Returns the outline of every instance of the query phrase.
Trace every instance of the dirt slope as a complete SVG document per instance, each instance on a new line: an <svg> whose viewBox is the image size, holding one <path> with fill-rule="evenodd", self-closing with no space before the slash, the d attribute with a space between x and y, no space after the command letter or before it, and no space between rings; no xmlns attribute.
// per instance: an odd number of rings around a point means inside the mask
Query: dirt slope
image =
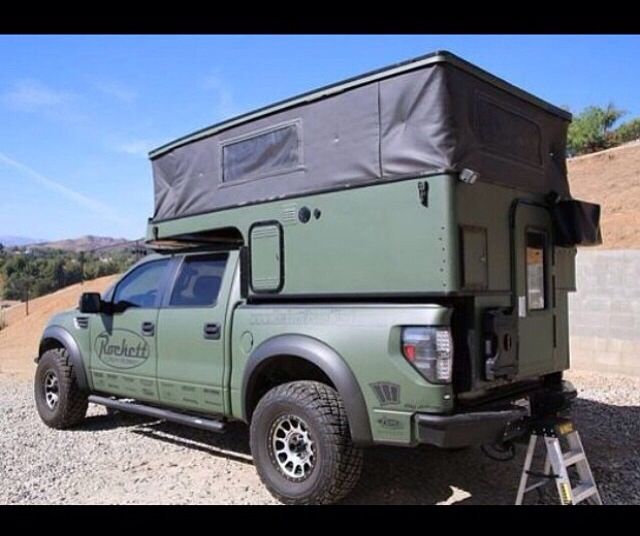
<svg viewBox="0 0 640 536"><path fill-rule="evenodd" d="M568 170L571 190L573 197L587 201L602 204L602 216L603 248L608 249L640 248L640 142L635 142L615 148L568 160Z"/></svg>
<svg viewBox="0 0 640 536"><path fill-rule="evenodd" d="M85 282L83 285L78 284L67 287L51 294L34 299L29 304L29 316L25 316L25 305L23 304L8 309L4 314L8 326L0 332L0 375L9 375L19 377L30 377L33 372L33 358L37 353L38 343L44 327L51 315L60 311L76 307L81 293L91 291L102 292L114 281L117 276L108 276Z"/></svg>

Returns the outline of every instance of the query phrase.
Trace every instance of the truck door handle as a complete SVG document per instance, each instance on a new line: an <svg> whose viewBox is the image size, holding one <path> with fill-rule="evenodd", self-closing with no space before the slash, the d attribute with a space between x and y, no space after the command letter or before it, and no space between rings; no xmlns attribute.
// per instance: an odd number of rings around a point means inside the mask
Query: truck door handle
<svg viewBox="0 0 640 536"><path fill-rule="evenodd" d="M150 336L154 335L155 330L155 326L153 322L144 322L143 321L141 331L142 329L142 334L146 336Z"/></svg>
<svg viewBox="0 0 640 536"><path fill-rule="evenodd" d="M205 323L204 325L203 334L205 339L220 339L220 324L216 323Z"/></svg>

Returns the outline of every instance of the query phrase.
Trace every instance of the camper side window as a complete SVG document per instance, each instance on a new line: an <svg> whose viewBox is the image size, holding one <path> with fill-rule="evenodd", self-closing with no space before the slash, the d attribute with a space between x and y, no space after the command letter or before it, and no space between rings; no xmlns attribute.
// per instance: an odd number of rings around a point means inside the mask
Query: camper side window
<svg viewBox="0 0 640 536"><path fill-rule="evenodd" d="M527 231L526 236L526 271L527 293L527 306L529 311L542 310L546 308L546 249L547 238L545 233L537 231Z"/></svg>
<svg viewBox="0 0 640 536"><path fill-rule="evenodd" d="M225 142L222 146L222 178L223 182L243 181L277 175L295 170L300 166L301 162L299 123L292 123L249 135L242 138Z"/></svg>
<svg viewBox="0 0 640 536"><path fill-rule="evenodd" d="M531 165L538 166L542 165L541 149L542 139L540 127L534 122L517 111L508 109L501 104L494 102L484 95L479 95L476 104L476 130L485 149L501 157L507 157L513 160Z"/></svg>

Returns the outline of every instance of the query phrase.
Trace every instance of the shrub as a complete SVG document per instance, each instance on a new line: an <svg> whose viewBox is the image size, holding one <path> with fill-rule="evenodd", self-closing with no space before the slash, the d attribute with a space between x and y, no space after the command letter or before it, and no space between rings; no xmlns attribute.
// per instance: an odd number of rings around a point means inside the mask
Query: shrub
<svg viewBox="0 0 640 536"><path fill-rule="evenodd" d="M614 133L615 138L618 144L626 143L631 141L640 140L640 118L637 118L630 121L624 123L617 128Z"/></svg>
<svg viewBox="0 0 640 536"><path fill-rule="evenodd" d="M617 108L611 103L605 108L594 106L587 107L579 114L575 117L568 130L568 136L567 151L569 156L573 156L590 153L609 148L617 144L615 135L611 130L613 126L626 112Z"/></svg>

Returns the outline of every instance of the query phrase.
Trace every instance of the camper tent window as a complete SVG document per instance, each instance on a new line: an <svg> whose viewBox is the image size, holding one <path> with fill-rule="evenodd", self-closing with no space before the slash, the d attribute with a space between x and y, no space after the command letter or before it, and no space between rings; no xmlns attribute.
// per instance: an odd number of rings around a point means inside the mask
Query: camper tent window
<svg viewBox="0 0 640 536"><path fill-rule="evenodd" d="M241 181L275 175L295 170L301 165L299 132L298 123L278 127L242 138L224 143L222 147L222 174L223 182Z"/></svg>
<svg viewBox="0 0 640 536"><path fill-rule="evenodd" d="M541 134L539 126L534 122L516 112L495 103L486 96L480 95L476 102L476 117L478 134L486 149L516 161L538 166L542 165L541 156Z"/></svg>

